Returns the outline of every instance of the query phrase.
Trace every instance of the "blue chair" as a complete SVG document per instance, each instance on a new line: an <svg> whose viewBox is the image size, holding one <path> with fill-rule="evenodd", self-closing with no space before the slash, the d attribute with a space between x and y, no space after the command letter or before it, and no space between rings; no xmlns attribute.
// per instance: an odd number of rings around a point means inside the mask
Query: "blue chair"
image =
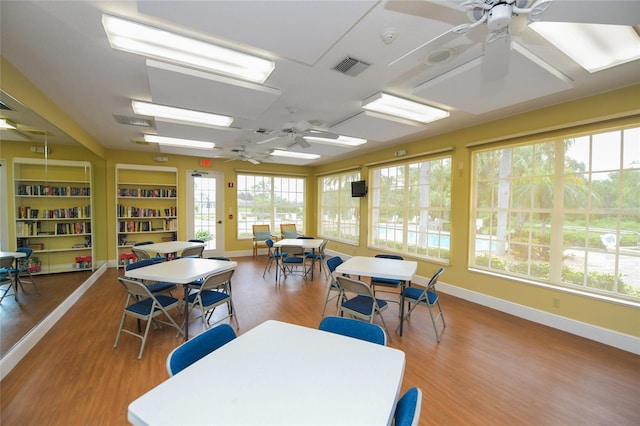
<svg viewBox="0 0 640 426"><path fill-rule="evenodd" d="M6 285L6 288L2 289L2 294L0 297L0 303L7 296L9 292L13 287L15 280L11 271L13 268L15 258L12 256L5 256L0 258L0 286ZM14 294L17 301L17 293ZM14 289L14 291L18 289Z"/></svg>
<svg viewBox="0 0 640 426"><path fill-rule="evenodd" d="M305 251L305 255L306 259L312 261L312 264L319 263L319 272L321 273L323 268L323 264L326 257L325 250L327 243L328 245L328 240L324 240L318 248L317 252L311 251ZM329 275L328 270L326 275ZM300 238L306 238L304 237L297 237ZM309 238L313 240L313 237Z"/></svg>
<svg viewBox="0 0 640 426"><path fill-rule="evenodd" d="M36 291L36 293L40 294L39 290L29 269L29 260L33 252L32 248L24 247L20 247L16 249L16 252L20 252L25 253L25 257L20 258L16 258L17 267L13 267L10 272L15 277L23 292L24 290L23 284L27 283L32 285ZM19 277L28 277L28 280L22 279Z"/></svg>
<svg viewBox="0 0 640 426"><path fill-rule="evenodd" d="M420 389L416 387L412 387L403 395L397 403L394 418L394 426L418 426L420 414L421 409L422 393Z"/></svg>
<svg viewBox="0 0 640 426"><path fill-rule="evenodd" d="M330 280L323 308L322 315L325 316L326 307L329 301L340 296L341 292L339 285L337 281L333 275L333 273L338 266L344 262L339 256L335 256L326 260L326 268L329 273ZM337 294L333 296L329 296L332 291L337 292Z"/></svg>
<svg viewBox="0 0 640 426"><path fill-rule="evenodd" d="M266 265L263 274L263 278L267 272L270 272L271 267L274 261L278 264L281 258L287 257L287 252L277 251L273 248L274 244L272 239L267 239L265 242L268 249L268 256Z"/></svg>
<svg viewBox="0 0 640 426"><path fill-rule="evenodd" d="M230 325L225 324L220 325L209 329L179 346L170 353L167 358L166 366L169 376L173 376L200 359L236 338L236 333Z"/></svg>
<svg viewBox="0 0 640 426"><path fill-rule="evenodd" d="M437 339L438 343L440 342L440 336L438 332L437 323L438 319L442 320L443 330L446 326L444 316L439 302L439 298L435 286L440 275L445 271L441 267L432 277L426 287L427 288L415 287L406 287L403 292L405 302L409 303L410 308L406 316L401 321L408 318L416 307L420 305L428 307L429 312ZM434 316L433 309L436 305L438 309L438 313Z"/></svg>
<svg viewBox="0 0 640 426"><path fill-rule="evenodd" d="M367 283L344 276L337 276L336 278L341 290L341 295L338 307L338 315L341 316L347 314L354 318L362 319L372 324L376 315L380 316L385 332L389 335L384 319L381 313L388 307L388 303L384 300L376 299L371 288ZM356 295L349 298L347 295Z"/></svg>
<svg viewBox="0 0 640 426"><path fill-rule="evenodd" d="M151 244L155 244L154 243L153 241L145 241L141 242L135 243L133 247L132 246L132 251L138 260L149 259L151 258L150 254L146 251L141 249L135 248L137 247Z"/></svg>
<svg viewBox="0 0 640 426"><path fill-rule="evenodd" d="M160 323L174 327L178 330L179 335L183 335L182 329L175 321L168 312L169 309L177 308L179 304L179 300L174 297L161 294L153 294L149 290L142 282L124 277L118 277L118 281L123 285L128 294L127 299L114 345L114 349L117 347L121 331L141 339L141 346L137 359L141 359L151 324L159 325ZM124 328L126 316L130 316L141 321L147 321L145 329L143 333L130 330ZM158 318L163 316L166 320L164 321Z"/></svg>
<svg viewBox="0 0 640 426"><path fill-rule="evenodd" d="M186 298L185 302L192 308L198 309L201 313L203 325L207 330L211 325L209 322L215 309L219 306L225 304L227 305L227 315L214 322L214 324L226 318L233 317L237 329L239 327L232 299L231 284L231 278L235 270L229 270L210 275L205 278L203 283L198 287L198 291L190 294ZM189 286L195 285L190 283Z"/></svg>
<svg viewBox="0 0 640 426"><path fill-rule="evenodd" d="M386 345L387 341L387 337L385 332L381 327L376 324L372 324L354 319L334 316L324 317L320 323L319 330L326 331L382 345Z"/></svg>
<svg viewBox="0 0 640 426"><path fill-rule="evenodd" d="M175 283L165 282L145 282L144 284L149 290L152 294L167 292L171 294L171 290L178 288ZM127 271L143 267L152 265L157 263L163 261L164 258L150 258L148 259L143 259L133 263L126 265L125 270Z"/></svg>
<svg viewBox="0 0 640 426"><path fill-rule="evenodd" d="M397 293L386 291L377 290L378 287L397 288L401 287L401 281L396 279L383 278L379 277L372 277L370 282L375 294L378 292L389 293L393 293L397 295ZM378 254L374 256L377 258L382 258L400 260L404 260L402 256L397 255L385 254Z"/></svg>
<svg viewBox="0 0 640 426"><path fill-rule="evenodd" d="M286 256L282 256L280 264L283 276L292 275L295 273L299 273L306 280L307 274L304 252L304 248L297 246L283 246L281 249L281 253L286 253Z"/></svg>

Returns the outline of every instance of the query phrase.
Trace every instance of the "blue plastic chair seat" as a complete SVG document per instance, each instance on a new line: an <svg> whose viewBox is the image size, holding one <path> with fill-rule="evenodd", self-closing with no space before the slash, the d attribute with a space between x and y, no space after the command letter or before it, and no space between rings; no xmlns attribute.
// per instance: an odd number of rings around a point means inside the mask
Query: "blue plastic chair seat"
<svg viewBox="0 0 640 426"><path fill-rule="evenodd" d="M146 316L150 315L153 302L152 298L148 298L140 301L134 304L130 305L125 308L128 311L139 315ZM164 295L156 295L156 300L163 306L161 307L166 307L176 302L177 300L176 298Z"/></svg>
<svg viewBox="0 0 640 426"><path fill-rule="evenodd" d="M158 283L146 284L146 286L152 294L153 293L158 293L167 291L173 289L177 287L176 284L168 282L160 282Z"/></svg>
<svg viewBox="0 0 640 426"><path fill-rule="evenodd" d="M371 297L362 295L357 296L352 298L347 301L342 303L342 306L347 309L361 313L361 314L369 316L373 314L373 309L374 309ZM375 299L377 302L379 308L382 309L387 305L386 301L379 299Z"/></svg>
<svg viewBox="0 0 640 426"><path fill-rule="evenodd" d="M293 257L287 257L282 260L283 263L294 264L301 264L304 262L304 258L295 256L291 256Z"/></svg>
<svg viewBox="0 0 640 426"><path fill-rule="evenodd" d="M404 289L403 295L407 299L411 299L417 302L424 302L426 301L424 297L421 298L425 290L417 287L408 287ZM428 301L432 306L438 300L438 295L432 292L427 292Z"/></svg>
<svg viewBox="0 0 640 426"><path fill-rule="evenodd" d="M221 292L213 290L208 290L204 289L200 294L203 306L209 306L230 298L228 294ZM197 296L197 292L188 296L187 300L189 303L193 303Z"/></svg>
<svg viewBox="0 0 640 426"><path fill-rule="evenodd" d="M401 282L400 280L394 279L375 277L373 277L370 282L374 285L395 286L400 286Z"/></svg>

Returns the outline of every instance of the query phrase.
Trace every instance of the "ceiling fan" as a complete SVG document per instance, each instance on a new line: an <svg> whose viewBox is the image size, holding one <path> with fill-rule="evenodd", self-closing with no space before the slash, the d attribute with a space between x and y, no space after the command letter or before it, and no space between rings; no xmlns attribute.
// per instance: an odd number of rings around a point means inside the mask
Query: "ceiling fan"
<svg viewBox="0 0 640 426"><path fill-rule="evenodd" d="M297 144L300 147L305 149L310 147L311 145L304 137L313 137L329 139L336 139L340 136L334 133L314 128L312 124L305 120L295 121L291 120L283 124L281 131L276 133L276 135L268 139L256 142L257 145L267 143L277 139L285 139L289 141L288 149ZM292 116L296 112L296 108L290 108L289 111Z"/></svg>
<svg viewBox="0 0 640 426"><path fill-rule="evenodd" d="M389 66L413 61L420 62L452 41L483 25L489 30L484 43L484 55L482 59L482 77L484 81L498 80L508 75L512 32L520 33L525 30L529 23L537 21L625 25L638 25L638 2L627 0L472 0L464 0L459 5L465 9L470 23L461 24L422 45L390 63Z"/></svg>
<svg viewBox="0 0 640 426"><path fill-rule="evenodd" d="M253 155L247 152L245 146L241 146L240 148L232 148L231 151L236 154L233 158L224 161L227 162L237 160L246 161L252 164L256 165L262 163L253 156Z"/></svg>

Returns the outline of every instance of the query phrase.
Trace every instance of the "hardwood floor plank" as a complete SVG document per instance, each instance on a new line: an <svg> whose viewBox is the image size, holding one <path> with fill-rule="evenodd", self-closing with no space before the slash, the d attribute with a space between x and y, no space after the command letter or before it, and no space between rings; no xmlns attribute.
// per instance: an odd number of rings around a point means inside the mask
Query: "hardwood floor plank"
<svg viewBox="0 0 640 426"><path fill-rule="evenodd" d="M418 385L424 393L420 425L460 424L583 425L599 424L638 425L640 417L640 357L635 355L443 294L441 301L447 323L441 343L437 344L427 309L416 309L400 338L394 331L389 345L406 352L406 365L402 391ZM127 408L129 403L167 378L165 364L168 353L182 341L171 327L151 331L142 360L137 360L140 340L123 334L117 349L113 345L126 296L116 279L123 271L109 269L0 384L1 410L0 421L3 425L24 424L108 425L127 425ZM233 293L241 334L270 318L313 327L320 323L327 282L319 273L313 282L292 276L276 286L273 273L262 277L265 259L263 255L255 261L251 257L235 259L240 263L233 279ZM384 314L389 330L398 326L397 304L392 304ZM202 331L202 323L194 315L189 326L192 334ZM328 305L328 314L335 314L335 305Z"/></svg>

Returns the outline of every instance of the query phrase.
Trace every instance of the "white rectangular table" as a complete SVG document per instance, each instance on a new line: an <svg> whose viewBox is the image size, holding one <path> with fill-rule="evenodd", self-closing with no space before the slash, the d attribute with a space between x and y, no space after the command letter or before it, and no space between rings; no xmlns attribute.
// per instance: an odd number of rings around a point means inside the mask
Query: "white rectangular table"
<svg viewBox="0 0 640 426"><path fill-rule="evenodd" d="M170 253L174 253L182 251L187 248L195 247L204 245L203 243L184 241L168 241L164 242L135 246L136 249L144 251L151 255L151 253L156 253L166 255Z"/></svg>
<svg viewBox="0 0 640 426"><path fill-rule="evenodd" d="M417 262L404 260L358 256L354 256L341 264L335 269L335 273L372 277L376 277L401 280L400 323L399 333L402 337L404 317L404 300L403 291L405 286L411 282L417 270Z"/></svg>
<svg viewBox="0 0 640 426"><path fill-rule="evenodd" d="M400 350L311 328L275 321L266 321L223 346L175 375L132 402L128 409L128 420L135 425L384 425L391 423L404 372L405 354Z"/></svg>
<svg viewBox="0 0 640 426"><path fill-rule="evenodd" d="M312 255L311 278L313 279L314 272L315 258L315 253L320 247L324 241L323 239L298 238L294 239L283 239L274 243L274 247L278 250L285 246L292 246L299 247L303 249L308 249L312 250ZM276 281L277 283L279 266L276 270ZM281 257L276 258L281 262Z"/></svg>
<svg viewBox="0 0 640 426"><path fill-rule="evenodd" d="M13 279L10 285L14 287L14 297L17 303L18 301L18 287L19 285L18 258L22 258L26 257L26 253L20 252L0 251L0 257L14 257L14 266L16 271L16 275ZM8 289L2 296L1 300L8 294Z"/></svg>
<svg viewBox="0 0 640 426"><path fill-rule="evenodd" d="M184 289L184 296L186 301L189 291L187 284L206 277L213 274L233 269L237 266L237 262L210 259L194 258L182 258L174 260L161 262L152 265L126 271L124 276L144 280L169 282L183 285ZM185 340L188 340L188 303L184 303L185 307Z"/></svg>

